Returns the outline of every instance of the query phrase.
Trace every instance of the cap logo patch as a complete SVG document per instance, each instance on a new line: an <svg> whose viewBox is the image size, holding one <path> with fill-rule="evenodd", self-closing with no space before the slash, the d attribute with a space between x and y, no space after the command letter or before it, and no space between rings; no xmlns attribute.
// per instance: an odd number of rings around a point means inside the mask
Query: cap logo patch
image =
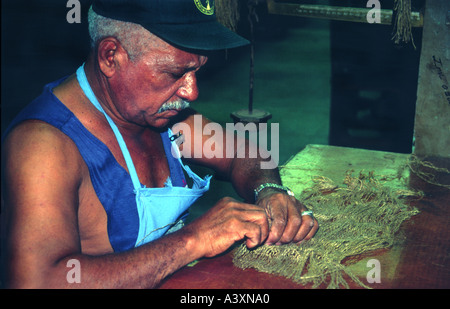
<svg viewBox="0 0 450 309"><path fill-rule="evenodd" d="M196 5L196 6L200 12L206 15L213 15L214 13L215 8L214 3L212 0L194 0L194 2ZM209 3L212 2L212 5ZM205 4L205 5L203 4L204 2Z"/></svg>

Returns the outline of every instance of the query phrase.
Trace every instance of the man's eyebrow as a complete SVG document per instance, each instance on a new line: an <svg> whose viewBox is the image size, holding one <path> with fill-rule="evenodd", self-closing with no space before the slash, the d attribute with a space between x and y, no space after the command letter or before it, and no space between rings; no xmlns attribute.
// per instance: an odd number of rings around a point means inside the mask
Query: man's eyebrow
<svg viewBox="0 0 450 309"><path fill-rule="evenodd" d="M203 66L200 64L190 64L186 65L180 65L182 66L176 65L170 68L177 72L186 72L195 71L201 68Z"/></svg>

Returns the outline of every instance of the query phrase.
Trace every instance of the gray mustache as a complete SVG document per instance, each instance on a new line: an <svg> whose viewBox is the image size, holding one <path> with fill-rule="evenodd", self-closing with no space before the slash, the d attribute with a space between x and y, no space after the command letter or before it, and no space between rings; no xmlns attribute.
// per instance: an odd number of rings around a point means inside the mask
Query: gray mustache
<svg viewBox="0 0 450 309"><path fill-rule="evenodd" d="M167 102L165 103L159 108L158 113L161 113L168 110L181 110L189 107L190 105L191 104L187 101L183 100L178 100L180 101L171 102Z"/></svg>

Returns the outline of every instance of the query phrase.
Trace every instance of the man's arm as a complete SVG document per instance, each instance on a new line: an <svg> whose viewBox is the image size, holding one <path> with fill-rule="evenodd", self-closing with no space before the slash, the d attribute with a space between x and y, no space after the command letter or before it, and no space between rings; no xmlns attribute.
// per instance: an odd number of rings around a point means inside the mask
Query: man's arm
<svg viewBox="0 0 450 309"><path fill-rule="evenodd" d="M236 241L246 238L249 246L259 244L261 239L267 237L268 228L261 230L260 226L266 226L264 213L256 207L243 210L240 203L227 199L220 201L215 211L205 216L206 220L198 220L187 227L153 242L127 252L107 254L100 256L90 256L82 253L78 227L78 212L79 190L86 172L82 159L71 140L55 128L39 122L28 122L17 127L8 137L3 147L2 168L4 175L5 211L2 215L3 224L7 224L6 228L5 263L6 281L7 287L42 288L135 288L142 287L149 288L157 286L163 278L192 261L205 256L213 256L223 252ZM78 260L80 267L81 283L68 283L67 277L72 265L67 262L73 259ZM211 227L210 219L220 217L221 223Z"/></svg>
<svg viewBox="0 0 450 309"><path fill-rule="evenodd" d="M178 129L188 128L184 137L187 149L183 143L182 151L189 150L188 156L192 162L212 168L223 177L231 181L237 193L247 201L261 207L266 213L270 227L270 233L267 239L262 241L268 244L280 244L307 240L314 236L318 228L318 222L310 216L302 215L303 211L307 210L305 206L296 199L277 189L269 188L262 190L255 202L254 190L262 184L267 183L282 184L276 161L268 162L269 155L266 149L259 148L244 137L240 137L235 134L222 128L221 134L212 131L210 135L204 134L206 126L211 127L211 123L207 118L192 115L184 121L182 125L173 126L176 134ZM266 162L266 166L276 166L270 170L262 168L261 162ZM237 155L243 148L246 153L245 157ZM234 147L233 151L228 150L229 146ZM198 123L200 118L202 122L200 127ZM228 141L234 140L233 145ZM197 155L202 152L202 157Z"/></svg>

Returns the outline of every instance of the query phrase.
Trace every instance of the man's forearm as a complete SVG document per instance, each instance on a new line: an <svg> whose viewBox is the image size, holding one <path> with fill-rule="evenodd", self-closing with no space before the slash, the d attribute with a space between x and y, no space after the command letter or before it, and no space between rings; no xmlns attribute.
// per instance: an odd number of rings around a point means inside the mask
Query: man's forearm
<svg viewBox="0 0 450 309"><path fill-rule="evenodd" d="M190 238L181 230L155 241L126 252L108 254L100 256L92 256L81 254L74 254L63 257L46 271L27 275L24 271L20 276L15 276L9 281L11 289L24 287L37 288L142 288L155 288L166 277L187 264L200 257L193 248L190 248ZM79 282L71 280L72 276L79 276ZM68 261L77 261L77 266L72 266Z"/></svg>
<svg viewBox="0 0 450 309"><path fill-rule="evenodd" d="M230 179L237 193L247 201L250 202L254 202L254 191L260 184L267 183L272 183L281 184L281 180L278 168L270 169L262 169L260 165L261 159L235 159L231 167Z"/></svg>
<svg viewBox="0 0 450 309"><path fill-rule="evenodd" d="M97 276L106 283L101 287L110 288L155 288L162 280L187 264L200 257L195 255L195 251L188 247L189 242L185 236L183 230L166 236L153 242L123 253L97 257L91 257L89 260L93 262L92 275ZM103 267L103 264L110 267L107 273ZM101 268L97 269L100 264ZM94 276L93 281L96 281ZM85 278L89 281L90 278Z"/></svg>

